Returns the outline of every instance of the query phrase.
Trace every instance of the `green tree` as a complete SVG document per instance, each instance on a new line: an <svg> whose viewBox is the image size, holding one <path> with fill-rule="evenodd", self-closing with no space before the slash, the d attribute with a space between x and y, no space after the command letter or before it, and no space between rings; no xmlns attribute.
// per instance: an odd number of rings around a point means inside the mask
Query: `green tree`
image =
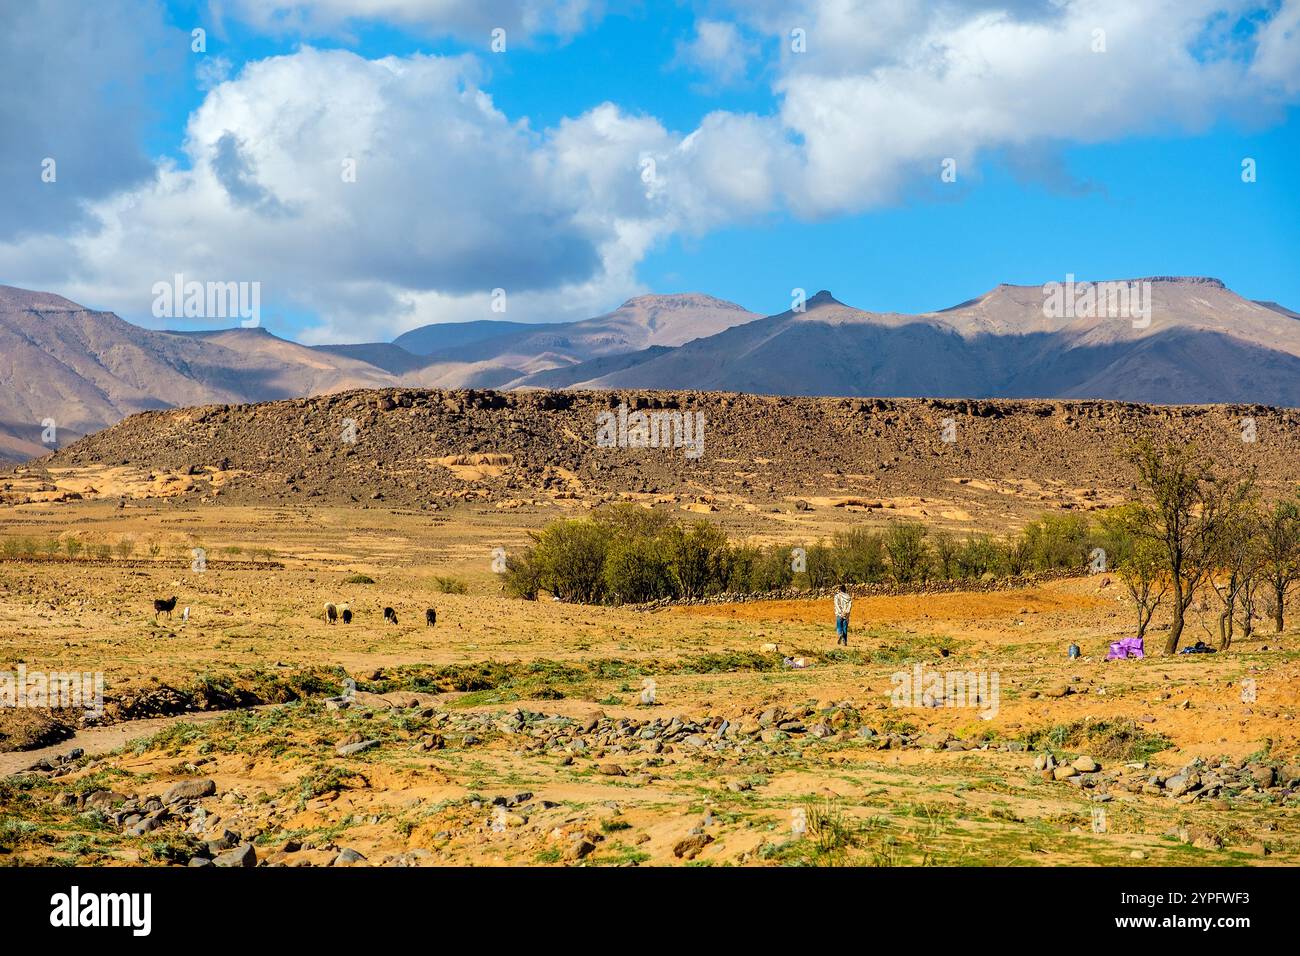
<svg viewBox="0 0 1300 956"><path fill-rule="evenodd" d="M836 574L835 555L833 549L822 542L817 542L804 548L805 569L804 573L808 588L822 589L836 584Z"/></svg>
<svg viewBox="0 0 1300 956"><path fill-rule="evenodd" d="M785 546L772 545L764 550L762 556L754 565L751 571L751 588L758 592L773 591L788 588L792 583L795 575L791 550Z"/></svg>
<svg viewBox="0 0 1300 956"><path fill-rule="evenodd" d="M1262 572L1272 591L1274 622L1279 634L1284 630L1285 604L1289 593L1300 576L1300 505L1295 498L1277 501L1265 514L1260 523L1260 548L1263 567Z"/></svg>
<svg viewBox="0 0 1300 956"><path fill-rule="evenodd" d="M609 526L588 520L568 520L552 524L537 535L533 558L538 563L541 586L566 601L585 603L599 603L605 594L604 562L612 534Z"/></svg>
<svg viewBox="0 0 1300 956"><path fill-rule="evenodd" d="M978 579L995 572L1000 568L1002 563L1000 550L990 535L981 533L968 536L957 554L956 562L960 577L967 579Z"/></svg>
<svg viewBox="0 0 1300 956"><path fill-rule="evenodd" d="M1234 637L1234 623L1239 613L1244 613L1243 629L1247 637L1253 629L1253 596L1263 565L1260 543L1257 509L1248 505L1226 520L1219 544L1220 549L1216 562L1218 570L1207 575L1207 581L1220 600L1222 607L1218 622L1220 649L1230 648Z"/></svg>
<svg viewBox="0 0 1300 956"><path fill-rule="evenodd" d="M673 576L658 539L646 536L626 536L612 540L607 550L603 571L606 592L615 603L640 603L672 595L674 587Z"/></svg>
<svg viewBox="0 0 1300 956"><path fill-rule="evenodd" d="M1028 565L1037 570L1046 570L1081 567L1086 563L1089 550L1089 523L1083 515L1066 513L1045 515L1026 526L1023 533L1028 550Z"/></svg>
<svg viewBox="0 0 1300 956"><path fill-rule="evenodd" d="M507 594L528 600L536 600L543 584L541 568L535 557L535 549L528 548L518 553L511 553L507 558L504 584Z"/></svg>
<svg viewBox="0 0 1300 956"><path fill-rule="evenodd" d="M1149 525L1151 518L1142 513L1142 505L1132 504L1109 510L1100 519L1103 535L1101 543L1105 551L1105 565L1118 575L1135 607L1137 617L1136 636L1143 639L1152 618L1168 590L1168 576L1164 568L1163 551L1157 543L1149 538L1137 536L1136 529Z"/></svg>
<svg viewBox="0 0 1300 956"><path fill-rule="evenodd" d="M617 503L600 507L592 512L592 521L609 529L611 536L658 538L667 532L675 523L671 515L638 505L626 503Z"/></svg>
<svg viewBox="0 0 1300 956"><path fill-rule="evenodd" d="M922 580L927 576L929 561L929 550L926 541L926 530L922 524L908 521L891 524L884 534L884 548L888 555L890 572L896 582L906 583Z"/></svg>
<svg viewBox="0 0 1300 956"><path fill-rule="evenodd" d="M940 577L947 580L955 578L958 573L958 564L957 560L960 550L960 546L955 537L948 531L938 531L933 536L933 547L936 569Z"/></svg>
<svg viewBox="0 0 1300 956"><path fill-rule="evenodd" d="M1139 512L1144 521L1135 530L1136 535L1159 544L1171 582L1173 619L1163 653L1176 654L1182 636L1187 611L1201 585L1213 571L1222 551L1222 541L1233 519L1245 505L1253 485L1253 473L1225 475L1218 472L1213 462L1199 453L1194 446L1171 443L1160 445L1143 439L1132 446L1126 455L1137 471L1138 487L1147 506Z"/></svg>
<svg viewBox="0 0 1300 956"><path fill-rule="evenodd" d="M886 567L884 542L879 534L862 528L855 528L835 533L832 539L831 546L834 555L833 560L837 580L849 583L868 583L884 579Z"/></svg>
<svg viewBox="0 0 1300 956"><path fill-rule="evenodd" d="M697 598L720 591L726 578L725 569L728 547L726 535L720 528L707 521L697 521L688 528L674 526L664 537L667 561L678 594L688 599Z"/></svg>

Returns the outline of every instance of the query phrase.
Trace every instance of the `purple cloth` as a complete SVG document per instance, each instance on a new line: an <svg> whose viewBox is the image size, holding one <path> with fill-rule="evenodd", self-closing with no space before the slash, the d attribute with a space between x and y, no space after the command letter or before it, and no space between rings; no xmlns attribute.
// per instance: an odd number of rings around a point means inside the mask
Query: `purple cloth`
<svg viewBox="0 0 1300 956"><path fill-rule="evenodd" d="M1110 644L1110 650L1105 660L1112 660L1132 657L1137 658L1144 658L1144 642L1142 638L1134 637L1121 639Z"/></svg>

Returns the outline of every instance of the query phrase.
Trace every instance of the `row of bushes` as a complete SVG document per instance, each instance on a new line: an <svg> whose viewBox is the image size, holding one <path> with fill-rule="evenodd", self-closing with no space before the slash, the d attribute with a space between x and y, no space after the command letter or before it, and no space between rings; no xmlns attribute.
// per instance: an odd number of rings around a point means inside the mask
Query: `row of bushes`
<svg viewBox="0 0 1300 956"><path fill-rule="evenodd" d="M918 522L900 521L879 532L858 527L835 534L831 539L797 546L732 543L718 526L704 519L685 525L670 515L630 505L618 505L596 510L590 518L556 522L535 535L532 547L506 559L507 592L531 600L544 590L566 601L585 603L637 603L665 598L698 598L719 593L762 593L792 586L819 588L841 583L918 582L940 579L980 579L1084 565L1105 536L1081 515L1046 515L1019 533L1002 537L978 533L959 538L947 532L932 533Z"/></svg>
<svg viewBox="0 0 1300 956"><path fill-rule="evenodd" d="M246 550L242 546L234 545L213 549L201 545L187 544L174 545L167 549L157 541L147 541L142 548L133 538L125 537L112 544L100 542L85 542L73 535L64 538L52 537L37 539L29 537L9 537L0 542L0 554L8 558L55 558L61 556L74 559L80 557L107 560L115 556L123 560L129 559L138 554L154 559L162 557L166 549L188 562L195 548L202 548L208 555L221 554L232 560L246 555L253 561L271 561L276 554L269 548L260 547Z"/></svg>

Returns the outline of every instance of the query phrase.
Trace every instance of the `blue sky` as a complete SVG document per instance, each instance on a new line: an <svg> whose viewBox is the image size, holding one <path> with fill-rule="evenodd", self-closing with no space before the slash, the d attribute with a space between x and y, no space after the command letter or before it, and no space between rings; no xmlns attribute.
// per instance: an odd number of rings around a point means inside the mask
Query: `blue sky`
<svg viewBox="0 0 1300 956"><path fill-rule="evenodd" d="M705 291L766 314L788 309L792 288L831 289L840 300L871 310L921 311L948 307L1004 281L1034 285L1060 279L1212 274L1243 295L1300 308L1300 189L1300 2L1160 0L1137 6L1113 0L950 0L932 5L875 0L548 4L537 0L263 0L105 0L101 19L88 26L73 4L50 0L38 17L0 25L0 35L29 45L43 28L94 51L85 66L27 76L23 100L0 98L0 116L16 133L0 145L0 200L12 198L10 221L0 220L0 282L45 288L152 326L182 325L150 314L152 284L182 271L190 279L260 283L266 327L308 341L385 339L424 322L478 319L565 320L601 313L639 292ZM56 108L71 97L102 125L87 144ZM25 170L58 152L60 181L37 186ZM340 185L335 169L358 156L358 182ZM494 288L509 294L506 315L490 311ZM506 51L490 50L493 23L505 29ZM189 50L192 28L206 29L206 51ZM940 181L941 162L956 159L957 182ZM1255 160L1256 181L1243 183L1241 162Z"/></svg>

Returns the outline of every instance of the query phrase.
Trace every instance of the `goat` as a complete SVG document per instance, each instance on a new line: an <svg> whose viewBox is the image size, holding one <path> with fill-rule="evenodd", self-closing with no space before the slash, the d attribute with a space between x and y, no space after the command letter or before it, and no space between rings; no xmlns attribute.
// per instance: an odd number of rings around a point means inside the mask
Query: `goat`
<svg viewBox="0 0 1300 956"><path fill-rule="evenodd" d="M394 609L391 607L385 607L383 614L385 621L395 625L398 623Z"/></svg>
<svg viewBox="0 0 1300 956"><path fill-rule="evenodd" d="M428 608L426 611L426 626L436 626L436 619L437 613L435 608Z"/></svg>
<svg viewBox="0 0 1300 956"><path fill-rule="evenodd" d="M344 608L341 614L341 619L344 624L350 624L353 617L353 613L350 608Z"/></svg>
<svg viewBox="0 0 1300 956"><path fill-rule="evenodd" d="M337 611L336 606L332 603L326 603L324 606L324 617L327 624L331 625L335 624L337 617Z"/></svg>
<svg viewBox="0 0 1300 956"><path fill-rule="evenodd" d="M177 597L173 596L169 599L155 599L153 603L155 614L156 621L160 613L166 612L170 619L177 602Z"/></svg>

